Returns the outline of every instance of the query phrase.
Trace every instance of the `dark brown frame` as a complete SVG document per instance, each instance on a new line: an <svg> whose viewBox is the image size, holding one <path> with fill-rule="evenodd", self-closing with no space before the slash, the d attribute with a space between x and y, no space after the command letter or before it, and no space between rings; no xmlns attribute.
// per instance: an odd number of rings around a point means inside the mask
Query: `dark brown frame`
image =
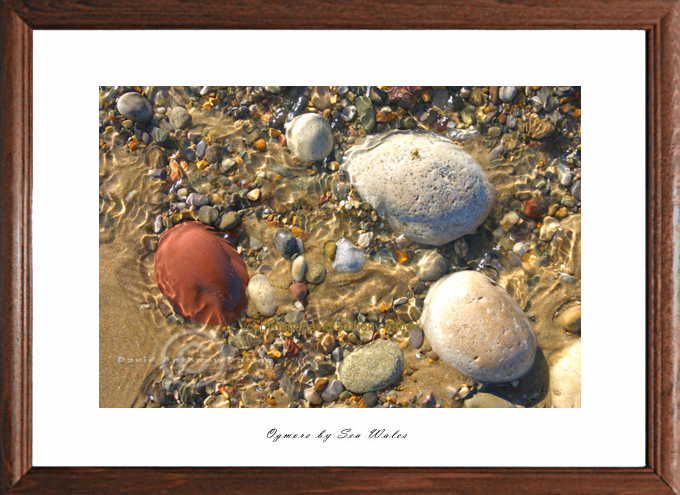
<svg viewBox="0 0 680 495"><path fill-rule="evenodd" d="M200 7L177 0L148 2L91 0L87 1L0 0L0 213L0 297L2 325L0 347L0 491L12 493L104 493L228 492L233 493L275 492L283 494L360 492L413 493L465 492L470 494L561 493L624 494L637 493L680 494L680 401L679 397L680 299L680 225L677 220L680 207L680 0L473 0L387 0L347 0L341 3L303 0L275 3L241 0L235 6L214 0L201 1ZM637 29L646 31L648 132L647 139L647 315L648 345L646 467L637 469L607 468L474 468L200 468L32 468L31 257L32 127L32 29L196 29L332 28L347 29Z"/></svg>

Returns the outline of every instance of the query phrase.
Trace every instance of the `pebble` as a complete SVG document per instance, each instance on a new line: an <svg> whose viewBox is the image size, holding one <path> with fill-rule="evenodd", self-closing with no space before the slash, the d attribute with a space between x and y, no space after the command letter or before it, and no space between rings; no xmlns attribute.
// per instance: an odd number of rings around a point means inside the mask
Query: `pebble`
<svg viewBox="0 0 680 495"><path fill-rule="evenodd" d="M521 258L527 251L527 245L522 242L517 242L513 247L513 252L518 256Z"/></svg>
<svg viewBox="0 0 680 495"><path fill-rule="evenodd" d="M296 282L290 286L291 291L294 296L300 301L302 301L306 298L308 291L307 287L304 283Z"/></svg>
<svg viewBox="0 0 680 495"><path fill-rule="evenodd" d="M373 240L374 236L374 232L365 232L361 234L360 234L357 240L357 244L360 248L365 249L367 249L370 245Z"/></svg>
<svg viewBox="0 0 680 495"><path fill-rule="evenodd" d="M267 169L283 177L289 177L291 174L291 169L284 164L275 162L267 163Z"/></svg>
<svg viewBox="0 0 680 495"><path fill-rule="evenodd" d="M184 129L189 127L191 123L191 116L187 110L183 107L179 106L172 109L169 116L169 121L172 126L176 129Z"/></svg>
<svg viewBox="0 0 680 495"><path fill-rule="evenodd" d="M371 259L378 263L392 264L396 264L397 260L396 256L394 252L388 249L382 249L377 251L372 255Z"/></svg>
<svg viewBox="0 0 680 495"><path fill-rule="evenodd" d="M319 284L323 282L326 275L326 271L325 267L320 264L315 263L309 266L305 275L305 279L308 283L315 284Z"/></svg>
<svg viewBox="0 0 680 495"><path fill-rule="evenodd" d="M162 180L166 180L167 176L167 170L163 168L158 168L160 169L155 169L152 175L156 178Z"/></svg>
<svg viewBox="0 0 680 495"><path fill-rule="evenodd" d="M187 204L195 209L199 209L203 206L208 205L210 202L207 196L197 193L192 193L187 196L186 201Z"/></svg>
<svg viewBox="0 0 680 495"><path fill-rule="evenodd" d="M567 344L565 348L551 357L549 364L550 392L553 407L558 408L581 408L581 338L574 338L572 342Z"/></svg>
<svg viewBox="0 0 680 495"><path fill-rule="evenodd" d="M494 160L501 157L504 151L504 146L502 143L492 149L487 158L490 161Z"/></svg>
<svg viewBox="0 0 680 495"><path fill-rule="evenodd" d="M563 186L569 186L572 181L572 174L570 168L565 163L561 162L557 162L555 166L558 178Z"/></svg>
<svg viewBox="0 0 680 495"><path fill-rule="evenodd" d="M307 267L306 261L304 256L297 256L293 262L292 267L292 275L295 282L302 282L304 278Z"/></svg>
<svg viewBox="0 0 680 495"><path fill-rule="evenodd" d="M276 231L274 238L274 244L277 250L282 257L289 259L297 252L297 244L294 236L288 229L281 228Z"/></svg>
<svg viewBox="0 0 680 495"><path fill-rule="evenodd" d="M348 172L352 182L361 196L385 215L392 229L412 241L430 245L442 245L466 234L474 232L485 219L493 206L495 195L494 189L479 164L467 153L444 137L431 133L390 131L367 137L362 144L352 148L346 154L342 168Z"/></svg>
<svg viewBox="0 0 680 495"><path fill-rule="evenodd" d="M409 337L410 345L415 349L419 349L422 345L424 340L424 336L423 331L419 328L409 331Z"/></svg>
<svg viewBox="0 0 680 495"><path fill-rule="evenodd" d="M404 359L402 351L398 345L388 340L380 339L356 349L345 358L339 368L338 374L339 378L347 389L353 392L362 394L368 392L381 390L389 386L399 379L403 367Z"/></svg>
<svg viewBox="0 0 680 495"><path fill-rule="evenodd" d="M205 155L205 159L209 164L214 164L220 161L222 157L222 146L215 144L211 144L207 149Z"/></svg>
<svg viewBox="0 0 680 495"><path fill-rule="evenodd" d="M461 141L471 139L478 138L481 134L477 129L459 129L454 126L447 128L446 135L449 139L456 141Z"/></svg>
<svg viewBox="0 0 680 495"><path fill-rule="evenodd" d="M366 261L367 256L365 251L356 247L349 240L342 238L336 242L336 250L332 266L337 272L344 273L356 272L362 269Z"/></svg>
<svg viewBox="0 0 680 495"><path fill-rule="evenodd" d="M295 309L293 309L285 315L284 320L285 322L293 324L296 324L303 320L303 316L304 316L302 311Z"/></svg>
<svg viewBox="0 0 680 495"><path fill-rule="evenodd" d="M355 101L358 114L361 124L366 133L370 133L375 126L376 118L375 110L369 97L365 96L360 96Z"/></svg>
<svg viewBox="0 0 680 495"><path fill-rule="evenodd" d="M221 163L222 168L225 172L230 170L230 169L236 165L236 160L232 158L224 158Z"/></svg>
<svg viewBox="0 0 680 495"><path fill-rule="evenodd" d="M544 119L537 118L530 120L526 127L526 131L532 139L540 140L550 135L555 131L555 127L553 123L548 120Z"/></svg>
<svg viewBox="0 0 680 495"><path fill-rule="evenodd" d="M509 115L506 120L506 124L505 124L509 129L513 129L516 127L517 123L517 121L515 117L511 115Z"/></svg>
<svg viewBox="0 0 680 495"><path fill-rule="evenodd" d="M519 407L505 399L494 394L483 392L477 392L475 395L463 402L463 407L468 408L514 408Z"/></svg>
<svg viewBox="0 0 680 495"><path fill-rule="evenodd" d="M509 211L511 212L506 213L503 218L499 221L499 225L503 228L504 231L508 231L518 222L520 218L518 214L514 211Z"/></svg>
<svg viewBox="0 0 680 495"><path fill-rule="evenodd" d="M408 300L409 299L405 297L401 297L396 299L395 299L393 303L393 307L396 307L405 304Z"/></svg>
<svg viewBox="0 0 680 495"><path fill-rule="evenodd" d="M169 136L168 132L158 127L154 127L152 131L151 132L151 138L152 138L154 142L161 144L165 142L168 138Z"/></svg>
<svg viewBox="0 0 680 495"><path fill-rule="evenodd" d="M316 405L320 404L324 401L318 391L311 387L304 389L303 395L304 399L311 404Z"/></svg>
<svg viewBox="0 0 680 495"><path fill-rule="evenodd" d="M516 86L501 86L499 90L499 98L504 102L510 102L516 97L518 91Z"/></svg>
<svg viewBox="0 0 680 495"><path fill-rule="evenodd" d="M376 393L374 392L367 392L362 395L362 400L363 402L366 407L371 408L378 404L378 397Z"/></svg>
<svg viewBox="0 0 680 495"><path fill-rule="evenodd" d="M216 225L217 229L222 231L232 229L238 226L241 222L241 218L236 212L232 211L228 211L222 215Z"/></svg>
<svg viewBox="0 0 680 495"><path fill-rule="evenodd" d="M556 319L557 323L564 329L570 332L581 332L581 305L577 304L569 307L561 312Z"/></svg>
<svg viewBox="0 0 680 495"><path fill-rule="evenodd" d="M327 402L332 402L338 400L340 396L345 390L345 388L341 381L336 379L331 379L326 387L321 394L322 399Z"/></svg>
<svg viewBox="0 0 680 495"><path fill-rule="evenodd" d="M353 105L348 105L341 113L341 119L345 122L349 122L354 119L357 115L358 111L357 112L357 107Z"/></svg>
<svg viewBox="0 0 680 495"><path fill-rule="evenodd" d="M332 260L334 260L336 253L337 247L336 243L332 241L328 241L325 245L324 247L324 251L327 257L331 259Z"/></svg>
<svg viewBox="0 0 680 495"><path fill-rule="evenodd" d="M273 316L277 307L274 291L265 275L261 274L257 274L251 278L247 286L248 296L251 303L254 304L258 312L264 316Z"/></svg>
<svg viewBox="0 0 680 495"><path fill-rule="evenodd" d="M571 190L571 194L579 201L581 201L581 180L579 179L572 184Z"/></svg>
<svg viewBox="0 0 680 495"><path fill-rule="evenodd" d="M129 92L121 96L118 100L116 107L118 111L124 118L132 120L136 122L146 122L153 116L153 109L149 101L142 94L135 92Z"/></svg>
<svg viewBox="0 0 680 495"><path fill-rule="evenodd" d="M198 144L196 150L196 155L198 159L202 159L204 157L207 150L207 142L203 140L201 140Z"/></svg>
<svg viewBox="0 0 680 495"><path fill-rule="evenodd" d="M154 233L160 233L163 229L164 228L163 223L163 218L161 215L157 215L155 219L154 224Z"/></svg>
<svg viewBox="0 0 680 495"><path fill-rule="evenodd" d="M436 281L444 275L448 269L446 261L442 255L433 250L425 253L418 263L418 277L424 281Z"/></svg>
<svg viewBox="0 0 680 495"><path fill-rule="evenodd" d="M323 160L331 151L333 147L333 139L330 125L321 115L312 113L307 113L295 117L291 122L286 125L286 135L287 143L293 155L297 157L302 163L306 163Z"/></svg>
<svg viewBox="0 0 680 495"><path fill-rule="evenodd" d="M207 206L203 206L199 209L198 218L204 224L212 226L216 221L219 215L218 211L214 207L205 205Z"/></svg>
<svg viewBox="0 0 680 495"><path fill-rule="evenodd" d="M247 198L252 201L256 201L260 198L261 192L259 188L255 188L255 189L250 190L246 195Z"/></svg>
<svg viewBox="0 0 680 495"><path fill-rule="evenodd" d="M300 383L291 376L287 374L285 374L281 377L280 382L282 391L292 400L296 400L299 399L300 393Z"/></svg>
<svg viewBox="0 0 680 495"><path fill-rule="evenodd" d="M507 382L523 376L532 366L536 352L537 340L531 323L520 307L509 294L484 275L476 271L464 270L450 275L440 280L431 287L425 300L420 324L432 348L443 362L468 376L484 382Z"/></svg>
<svg viewBox="0 0 680 495"><path fill-rule="evenodd" d="M560 224L558 220L549 216L545 216L543 220L540 230L539 237L539 241L543 241L548 242L552 239L558 229Z"/></svg>

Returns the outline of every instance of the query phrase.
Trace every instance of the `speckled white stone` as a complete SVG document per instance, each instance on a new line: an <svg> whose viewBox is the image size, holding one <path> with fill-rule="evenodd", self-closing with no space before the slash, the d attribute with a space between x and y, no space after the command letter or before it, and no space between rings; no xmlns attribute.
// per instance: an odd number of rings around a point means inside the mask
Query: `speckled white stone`
<svg viewBox="0 0 680 495"><path fill-rule="evenodd" d="M430 245L441 245L473 232L485 219L493 207L495 192L479 164L468 154L448 139L432 133L416 131L389 131L382 134L369 136L359 145L347 152L342 168L348 172L352 182L363 199L369 202L381 216L385 216L391 228L413 241Z"/></svg>
<svg viewBox="0 0 680 495"><path fill-rule="evenodd" d="M468 376L483 382L509 382L522 376L530 369L534 361L537 342L535 333L530 322L520 307L507 292L481 273L467 270L454 273L441 279L431 287L425 300L420 324L432 348L443 362Z"/></svg>
<svg viewBox="0 0 680 495"><path fill-rule="evenodd" d="M297 157L301 163L305 163L322 160L330 153L333 147L333 141L330 125L321 115L313 113L307 113L298 116L286 125L286 135L287 144L293 155Z"/></svg>
<svg viewBox="0 0 680 495"><path fill-rule="evenodd" d="M250 279L247 288L248 296L251 303L254 304L258 312L265 316L271 316L275 313L277 306L274 291L265 275L261 274L257 274Z"/></svg>

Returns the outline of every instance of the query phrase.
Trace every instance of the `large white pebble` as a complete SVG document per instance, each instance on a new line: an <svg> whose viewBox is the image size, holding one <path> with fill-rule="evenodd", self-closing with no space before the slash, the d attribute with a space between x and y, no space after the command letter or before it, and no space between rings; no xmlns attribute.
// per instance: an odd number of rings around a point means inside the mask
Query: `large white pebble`
<svg viewBox="0 0 680 495"><path fill-rule="evenodd" d="M295 282L302 282L307 268L306 260L305 260L304 256L297 256L293 262L292 267L292 275Z"/></svg>
<svg viewBox="0 0 680 495"><path fill-rule="evenodd" d="M581 408L581 338L575 338L573 342L555 355L550 360L550 391L553 406L559 408Z"/></svg>
<svg viewBox="0 0 680 495"><path fill-rule="evenodd" d="M432 348L443 362L468 376L484 382L509 382L522 376L530 369L534 361L537 342L535 333L530 322L522 310L509 294L484 275L476 271L460 271L443 278L431 287L425 300L421 321L421 326Z"/></svg>
<svg viewBox="0 0 680 495"><path fill-rule="evenodd" d="M277 306L275 299L274 291L265 275L261 274L258 274L250 279L247 289L250 300L255 306L258 312L265 316L271 316L275 313Z"/></svg>
<svg viewBox="0 0 680 495"><path fill-rule="evenodd" d="M298 116L286 125L286 136L287 144L293 155L299 158L300 162L305 163L322 160L330 153L333 147L333 140L329 123L320 114L309 113Z"/></svg>
<svg viewBox="0 0 680 495"><path fill-rule="evenodd" d="M343 167L349 174L352 182L363 199L369 202L381 216L385 216L392 229L413 241L430 245L441 245L473 232L485 219L493 207L495 192L480 165L467 153L448 139L435 134L412 131L390 131L369 137L346 153Z"/></svg>

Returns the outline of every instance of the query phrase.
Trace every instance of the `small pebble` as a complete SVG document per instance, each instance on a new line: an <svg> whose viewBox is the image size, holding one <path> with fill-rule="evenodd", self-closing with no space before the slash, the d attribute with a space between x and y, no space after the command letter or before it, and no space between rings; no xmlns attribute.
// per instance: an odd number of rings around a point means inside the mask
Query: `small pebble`
<svg viewBox="0 0 680 495"><path fill-rule="evenodd" d="M378 397L376 393L374 392L367 392L362 395L362 400L365 406L369 408L371 408L378 404Z"/></svg>
<svg viewBox="0 0 680 495"><path fill-rule="evenodd" d="M290 231L286 229L281 228L276 231L274 238L274 244L277 250L282 257L289 259L297 252L297 246L296 239Z"/></svg>
<svg viewBox="0 0 680 495"><path fill-rule="evenodd" d="M199 210L198 217L199 221L207 225L213 225L216 221L219 215L218 211L214 207L205 205L207 206L202 206Z"/></svg>
<svg viewBox="0 0 680 495"><path fill-rule="evenodd" d="M327 402L332 402L338 400L343 392L345 392L345 388L340 380L335 379L331 379L326 387L321 394L322 399Z"/></svg>
<svg viewBox="0 0 680 495"><path fill-rule="evenodd" d="M300 301L302 301L306 298L308 291L307 287L304 283L296 282L290 286L291 291L296 298Z"/></svg>
<svg viewBox="0 0 680 495"><path fill-rule="evenodd" d="M210 202L208 198L204 195L196 193L192 193L187 196L186 201L187 204L195 209L199 209L203 206L208 205Z"/></svg>
<svg viewBox="0 0 680 495"><path fill-rule="evenodd" d="M292 275L295 282L302 282L304 278L305 273L307 269L307 265L304 256L297 256L293 262L292 267Z"/></svg>
<svg viewBox="0 0 680 495"><path fill-rule="evenodd" d="M125 118L137 122L144 122L149 120L153 114L153 109L148 99L139 93L133 92L129 92L121 96L118 100L116 107L119 113Z"/></svg>
<svg viewBox="0 0 680 495"><path fill-rule="evenodd" d="M312 284L318 284L322 283L326 275L326 271L325 267L320 264L314 264L309 266L306 272L305 276L305 280Z"/></svg>

